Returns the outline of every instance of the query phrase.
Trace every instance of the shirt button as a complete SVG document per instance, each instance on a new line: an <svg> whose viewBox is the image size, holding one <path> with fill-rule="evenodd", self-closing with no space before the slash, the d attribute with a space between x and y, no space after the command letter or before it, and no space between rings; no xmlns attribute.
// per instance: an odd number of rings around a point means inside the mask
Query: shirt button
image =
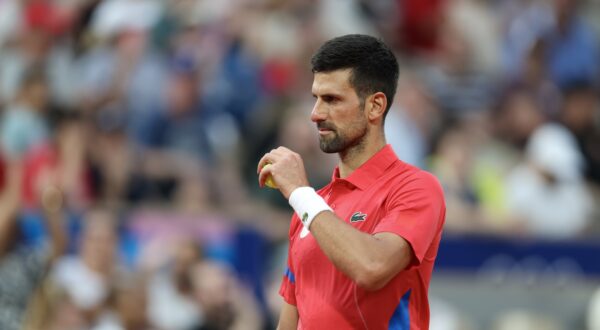
<svg viewBox="0 0 600 330"><path fill-rule="evenodd" d="M334 203L330 205L332 206L330 207L335 208L336 206L336 204Z"/></svg>

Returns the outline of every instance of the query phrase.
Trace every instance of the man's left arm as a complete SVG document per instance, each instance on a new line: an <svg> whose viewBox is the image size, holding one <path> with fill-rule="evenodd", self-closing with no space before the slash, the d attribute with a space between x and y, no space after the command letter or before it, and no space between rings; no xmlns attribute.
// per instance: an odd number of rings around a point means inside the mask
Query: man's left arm
<svg viewBox="0 0 600 330"><path fill-rule="evenodd" d="M410 266L419 265L424 259L431 258L429 252L439 235L442 227L444 214L443 193L437 181L429 174L421 171L401 190L390 191L385 212L378 220L371 234L361 232L328 211L320 212L310 225L310 230L323 251L337 267L364 288L375 290L384 286L399 272Z"/></svg>
<svg viewBox="0 0 600 330"><path fill-rule="evenodd" d="M383 232L372 235L360 231L342 220L333 213L326 211L317 215L310 227L311 233L318 243L322 250L338 269L352 279L360 286L368 290L378 290L387 284L393 277L410 264L413 257L413 252L409 243L403 238L395 233Z"/></svg>
<svg viewBox="0 0 600 330"><path fill-rule="evenodd" d="M414 238L405 239L404 232L385 223L377 233L373 235L362 232L348 224L338 217L332 211L322 211L315 216L310 226L310 230L322 250L338 269L344 273L362 287L369 290L376 290L384 286L399 272L422 256L422 249L419 245L419 254L415 253L410 243L414 243ZM301 157L288 149L281 147L265 155L259 163L257 171L259 172L259 183L262 187L268 175L272 175L275 182L286 199L289 199L291 194L296 188L309 186ZM387 222L399 221L394 218L400 214L393 213L388 215ZM267 170L261 171L263 165L268 162L272 164Z"/></svg>

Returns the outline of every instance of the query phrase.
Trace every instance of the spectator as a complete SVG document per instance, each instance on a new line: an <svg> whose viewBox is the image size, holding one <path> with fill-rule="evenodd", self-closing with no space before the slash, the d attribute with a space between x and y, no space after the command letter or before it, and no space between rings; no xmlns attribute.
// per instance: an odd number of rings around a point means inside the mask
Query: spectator
<svg viewBox="0 0 600 330"><path fill-rule="evenodd" d="M18 239L19 228L18 217L20 202L20 183L23 173L19 163L9 163L7 170L7 179L6 184L0 195L1 212L0 217L0 328L8 330L20 329L22 320L30 299L37 288L42 282L46 271L65 251L67 243L62 221L63 205L63 198L60 190L55 186L44 186L40 202L44 213L49 236L48 248L36 249L24 245Z"/></svg>
<svg viewBox="0 0 600 330"><path fill-rule="evenodd" d="M598 145L600 145L600 124L597 119L600 114L600 109L598 99L595 88L587 82L583 81L581 82L574 82L568 86L563 90L564 98L562 109L560 113L560 120L571 132L576 138L579 149L583 156L585 161L585 173L587 177L598 185L600 182L600 151L598 151Z"/></svg>
<svg viewBox="0 0 600 330"><path fill-rule="evenodd" d="M46 278L44 282L38 288L35 294L30 301L27 312L24 318L22 330L36 330L43 329L54 330L77 329L82 329L87 328L88 324L84 316L75 306L65 291L56 287L56 286L50 279Z"/></svg>
<svg viewBox="0 0 600 330"><path fill-rule="evenodd" d="M193 281L196 299L202 307L204 311L204 322L197 330L240 329L260 329L262 325L262 320L258 309L258 305L250 291L237 281L232 272L226 265L209 261L198 264L193 271Z"/></svg>
<svg viewBox="0 0 600 330"><path fill-rule="evenodd" d="M9 105L0 122L0 140L3 151L8 158L13 159L20 159L29 151L40 144L48 142L50 134L46 114L49 106L48 91L48 85L45 74L39 67L32 67L24 77L17 97L11 105Z"/></svg>
<svg viewBox="0 0 600 330"><path fill-rule="evenodd" d="M149 329L149 322L147 318L147 299L145 287L145 281L134 274L129 274L117 278L116 282L111 290L111 299L96 321L90 328L92 330L132 330Z"/></svg>
<svg viewBox="0 0 600 330"><path fill-rule="evenodd" d="M522 70L527 53L534 48L534 43L538 40L551 29L554 23L551 4L547 1L529 1L512 0L501 2L498 9L501 14L502 60L502 67L505 73L504 75L510 80L518 79L522 73Z"/></svg>
<svg viewBox="0 0 600 330"><path fill-rule="evenodd" d="M468 121L456 123L445 129L439 137L431 158L431 171L438 176L444 188L447 206L446 227L448 231L456 232L502 234L513 233L519 228L507 212L504 179L509 170L513 168L519 159L519 151L500 140L492 134L492 118L488 116L470 117Z"/></svg>
<svg viewBox="0 0 600 330"><path fill-rule="evenodd" d="M53 269L53 278L58 287L64 289L77 308L85 314L89 323L94 324L99 314L103 309L108 300L111 287L114 278L117 274L118 266L116 259L117 238L115 216L110 212L103 210L92 210L85 215L84 226L79 247L78 255L62 257Z"/></svg>
<svg viewBox="0 0 600 330"><path fill-rule="evenodd" d="M400 19L398 28L399 44L409 52L413 52L417 55L421 53L430 54L436 52L438 45L438 37L442 27L445 6L448 1L444 0L410 0L408 1L397 1Z"/></svg>
<svg viewBox="0 0 600 330"><path fill-rule="evenodd" d="M492 99L492 93L493 81L489 75L485 75L481 70L474 65L473 58L473 48L466 36L457 26L455 22L448 20L440 31L438 38L439 49L432 65L426 67L423 73L425 84L432 93L436 104L440 107L442 116L450 120L465 118L470 114L483 112L489 109Z"/></svg>
<svg viewBox="0 0 600 330"><path fill-rule="evenodd" d="M507 200L509 211L521 221L528 234L553 239L564 239L574 237L581 234L588 225L593 207L592 201L583 180L583 158L571 133L563 127L555 124L547 124L537 129L528 141L526 149L526 160L516 167L507 177Z"/></svg>
<svg viewBox="0 0 600 330"><path fill-rule="evenodd" d="M554 27L545 37L548 45L547 52L547 60L551 77L561 88L574 81L586 81L597 83L600 72L600 65L598 61L600 54L597 38L589 25L582 19L578 13L580 1L576 0L558 0L553 2L553 12L555 23Z"/></svg>
<svg viewBox="0 0 600 330"><path fill-rule="evenodd" d="M479 205L472 181L473 179L472 174L474 171L474 149L475 141L471 139L466 129L460 125L456 125L443 132L439 143L436 147L434 156L432 160L431 169L439 178L444 190L447 205L446 222L445 226L451 231L481 231L481 226Z"/></svg>
<svg viewBox="0 0 600 330"><path fill-rule="evenodd" d="M156 110L156 105L161 103L166 69L164 57L152 45L149 31L158 20L161 10L159 3L152 1L113 0L101 2L91 15L91 30L98 41L91 49L83 54L74 65L77 70L77 104L88 113L94 114L99 110L105 108L122 112L125 119L126 131L129 136L136 137L140 128L144 123L144 118Z"/></svg>
<svg viewBox="0 0 600 330"><path fill-rule="evenodd" d="M426 157L430 150L431 140L434 134L434 128L440 124L437 118L439 109L437 107L430 92L426 87L418 76L409 72L405 72L399 82L397 95L391 109L386 118L385 127L385 132L387 140L401 160L421 168L426 168Z"/></svg>
<svg viewBox="0 0 600 330"><path fill-rule="evenodd" d="M72 67L74 56L71 48L63 46L68 38L64 35L71 28L77 14L76 6L60 2L39 0L16 4L16 8L9 5L1 10L14 15L13 19L18 22L12 36L4 46L0 55L0 103L9 102L18 96L20 86L32 67L37 67L47 75L48 85L48 94L52 104L56 104L60 106L72 106L74 94L73 74ZM10 24L10 20L6 21Z"/></svg>
<svg viewBox="0 0 600 330"><path fill-rule="evenodd" d="M455 0L447 9L448 19L454 22L471 46L472 52L473 67L478 70L494 76L498 74L500 52L499 41L500 35L498 31L500 27L499 18L494 12L494 7L487 2L476 0Z"/></svg>
<svg viewBox="0 0 600 330"><path fill-rule="evenodd" d="M516 77L508 77L509 92L516 90L522 90L523 92L530 93L534 98L544 116L549 119L556 119L560 110L560 106L562 101L562 96L560 91L550 75L547 63L547 46L545 41L540 38L533 42L525 57Z"/></svg>
<svg viewBox="0 0 600 330"><path fill-rule="evenodd" d="M52 177L57 181L53 183L63 187L66 208L70 211L83 211L92 199L89 172L86 160L86 140L85 125L77 112L57 111L53 114L53 127L51 139L35 147L26 155L24 162L25 173L23 197L24 206L29 209L37 209L39 188Z"/></svg>
<svg viewBox="0 0 600 330"><path fill-rule="evenodd" d="M196 244L189 240L182 240L175 244L173 260L169 260L169 264L165 265L155 273L149 283L149 292L148 296L149 300L148 317L152 324L160 329L171 330L186 330L203 323L203 314L202 307L197 304L193 294L192 271L193 267L201 258L200 252Z"/></svg>
<svg viewBox="0 0 600 330"><path fill-rule="evenodd" d="M210 128L208 117L203 111L200 102L198 82L193 64L185 61L175 63L167 81L166 100L165 104L143 119L139 119L138 123L144 122L143 130L140 130L138 140L141 156L144 160L143 170L140 174L143 188L138 190L142 199L153 200L173 200L185 181L201 177L204 171L214 170L217 162L216 155L212 142L209 138ZM225 125L221 125L220 130L225 130Z"/></svg>
<svg viewBox="0 0 600 330"><path fill-rule="evenodd" d="M515 88L506 92L499 104L498 109L494 116L495 123L494 127L497 135L504 141L517 148L523 150L529 138L537 128L541 125L548 119L541 108L541 104L537 101L536 96L526 89Z"/></svg>
<svg viewBox="0 0 600 330"><path fill-rule="evenodd" d="M0 49L4 46L5 42L9 41L16 34L15 32L21 22L21 6L17 0L8 0L0 2ZM0 97L0 104L2 104L2 97Z"/></svg>
<svg viewBox="0 0 600 330"><path fill-rule="evenodd" d="M212 163L212 151L206 134L208 127L206 116L202 111L199 93L199 86L194 64L184 59L175 62L168 78L164 108L157 111L153 122L148 125L145 131L140 132L143 137L140 142L145 147L180 157L189 156L191 161L202 163L208 165Z"/></svg>

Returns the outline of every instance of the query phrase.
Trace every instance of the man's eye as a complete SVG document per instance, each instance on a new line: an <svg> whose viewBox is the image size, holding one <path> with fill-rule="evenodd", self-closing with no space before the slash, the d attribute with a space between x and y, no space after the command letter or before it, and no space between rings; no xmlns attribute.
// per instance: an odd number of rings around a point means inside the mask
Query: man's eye
<svg viewBox="0 0 600 330"><path fill-rule="evenodd" d="M338 98L336 98L332 96L324 96L323 99L326 103L332 103L338 100L336 99Z"/></svg>

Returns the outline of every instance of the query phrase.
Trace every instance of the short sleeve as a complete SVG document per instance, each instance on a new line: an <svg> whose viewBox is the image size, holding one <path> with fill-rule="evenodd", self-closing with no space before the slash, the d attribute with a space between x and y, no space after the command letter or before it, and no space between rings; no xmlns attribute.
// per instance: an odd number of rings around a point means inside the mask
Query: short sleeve
<svg viewBox="0 0 600 330"><path fill-rule="evenodd" d="M420 172L416 178L397 190L391 193L387 205L386 213L375 228L373 233L386 232L394 233L402 237L410 244L416 259L413 264L420 264L436 236L441 232L445 215L445 206L442 189L437 179L427 172Z"/></svg>
<svg viewBox="0 0 600 330"><path fill-rule="evenodd" d="M283 275L282 282L280 288L279 293L288 304L296 306L296 294L295 296L296 281L295 270L294 272L292 253L291 253L294 242L292 233L294 232L296 223L300 223L299 219L296 218L296 215L293 214L291 222L289 236L289 243L288 249L287 264Z"/></svg>
<svg viewBox="0 0 600 330"><path fill-rule="evenodd" d="M279 293L288 304L296 306L295 289L295 276L290 258L291 256L288 248L288 254L287 265L283 275L282 282L279 291Z"/></svg>

